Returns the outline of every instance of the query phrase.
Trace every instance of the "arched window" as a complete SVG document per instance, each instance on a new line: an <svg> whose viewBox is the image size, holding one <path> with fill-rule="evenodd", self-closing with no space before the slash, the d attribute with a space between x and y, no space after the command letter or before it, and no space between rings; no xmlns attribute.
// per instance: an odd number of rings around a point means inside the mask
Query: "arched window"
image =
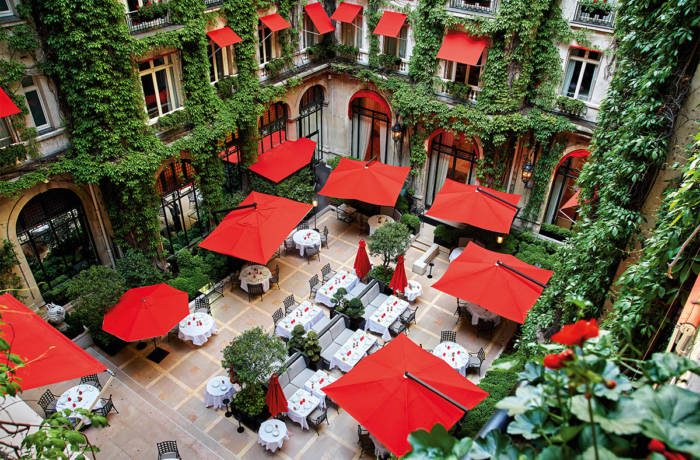
<svg viewBox="0 0 700 460"><path fill-rule="evenodd" d="M227 191L232 192L240 190L242 185L241 168L241 139L237 130L228 134L225 139L220 145L222 149L219 154L220 158L224 161L224 169L226 180L225 187Z"/></svg>
<svg viewBox="0 0 700 460"><path fill-rule="evenodd" d="M324 91L323 87L319 85L315 85L308 89L303 95L301 100L299 109L298 132L299 137L305 137L314 140L317 144L314 158L318 160L322 159L321 147L323 143L323 117Z"/></svg>
<svg viewBox="0 0 700 460"><path fill-rule="evenodd" d="M580 172L588 157L589 151L581 149L569 153L561 160L556 170L550 191L544 218L545 223L553 224L567 228L571 227L576 218L578 205L575 195L577 190L574 187Z"/></svg>
<svg viewBox="0 0 700 460"><path fill-rule="evenodd" d="M351 137L351 152L353 157L365 161L375 160L390 164L396 163L388 158L388 147L391 115L388 104L378 94L368 91L360 91L351 98L350 107L350 114L352 122Z"/></svg>
<svg viewBox="0 0 700 460"><path fill-rule="evenodd" d="M34 197L22 208L17 223L16 230L21 249L27 260L40 290L46 301L66 302L61 287L66 281L87 267L98 263L98 260L82 203L75 193L66 189L52 189Z"/></svg>
<svg viewBox="0 0 700 460"><path fill-rule="evenodd" d="M426 204L429 206L447 178L460 182L470 184L476 183L476 175L475 168L477 157L476 145L474 141L460 136L456 139L451 133L441 131L432 137L429 146L429 166L426 184L426 192L425 196Z"/></svg>
<svg viewBox="0 0 700 460"><path fill-rule="evenodd" d="M287 108L285 104L280 101L270 105L268 109L259 119L259 131L260 137L258 153L265 152L282 143L286 140L286 128L288 116Z"/></svg>
<svg viewBox="0 0 700 460"><path fill-rule="evenodd" d="M194 239L206 233L207 223L200 213L201 195L194 182L195 172L189 160L182 159L166 164L159 174L156 183L156 190L161 198L160 220L162 236L167 240L171 253L189 245Z"/></svg>

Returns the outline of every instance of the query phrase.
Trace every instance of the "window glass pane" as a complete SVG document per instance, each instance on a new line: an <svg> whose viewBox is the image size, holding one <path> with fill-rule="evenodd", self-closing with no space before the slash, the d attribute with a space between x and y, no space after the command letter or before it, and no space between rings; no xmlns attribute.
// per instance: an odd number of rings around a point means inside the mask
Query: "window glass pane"
<svg viewBox="0 0 700 460"><path fill-rule="evenodd" d="M406 58L407 48L407 42L408 28L405 26L403 26L400 33L399 38L399 54L398 54L400 58L404 59Z"/></svg>
<svg viewBox="0 0 700 460"><path fill-rule="evenodd" d="M9 130L6 124L5 120L0 120L0 147L3 147L9 145L12 141L10 135Z"/></svg>
<svg viewBox="0 0 700 460"><path fill-rule="evenodd" d="M158 106L156 102L155 89L153 83L153 79L151 74L147 74L140 77L144 94L146 107L150 119L158 116Z"/></svg>
<svg viewBox="0 0 700 460"><path fill-rule="evenodd" d="M589 59L594 60L600 60L601 53L596 51L589 51Z"/></svg>
<svg viewBox="0 0 700 460"><path fill-rule="evenodd" d="M565 78L564 93L569 97L574 97L576 92L576 88L581 70L582 62L580 61L570 60L568 66Z"/></svg>
<svg viewBox="0 0 700 460"><path fill-rule="evenodd" d="M573 48L571 51L571 56L578 57L584 57L586 52L586 50L579 48Z"/></svg>
<svg viewBox="0 0 700 460"><path fill-rule="evenodd" d="M444 78L448 80L452 80L452 75L453 63L450 61L445 61L444 70Z"/></svg>
<svg viewBox="0 0 700 460"><path fill-rule="evenodd" d="M593 81L595 73L597 66L591 63L586 63L583 71L583 75L580 86L578 95L578 99L585 100L589 100L591 92L593 85Z"/></svg>
<svg viewBox="0 0 700 460"><path fill-rule="evenodd" d="M217 80L215 70L216 60L216 56L215 51L217 46L216 45L212 43L209 48L210 59L209 59L210 81L211 82L213 82Z"/></svg>
<svg viewBox="0 0 700 460"><path fill-rule="evenodd" d="M274 35L270 30L266 28L265 31L267 38L265 41L265 46L266 60L268 61L272 59L273 58L272 47L272 43L273 35Z"/></svg>
<svg viewBox="0 0 700 460"><path fill-rule="evenodd" d="M160 70L156 72L156 80L158 88L158 101L160 102L161 106L162 113L166 113L171 110L170 105L170 97L167 84L166 70Z"/></svg>
<svg viewBox="0 0 700 460"><path fill-rule="evenodd" d="M354 46L358 48L362 48L362 12L356 18L353 25L354 33Z"/></svg>
<svg viewBox="0 0 700 460"><path fill-rule="evenodd" d="M315 27L308 15L304 14L304 47L306 48L314 45L316 38L315 31Z"/></svg>
<svg viewBox="0 0 700 460"><path fill-rule="evenodd" d="M2 14L4 12L10 12L10 9L8 4L6 0L0 0L0 14Z"/></svg>
<svg viewBox="0 0 700 460"><path fill-rule="evenodd" d="M160 56L162 57L155 58L152 62L154 67L161 66L162 66L166 64L166 57L164 56Z"/></svg>
<svg viewBox="0 0 700 460"><path fill-rule="evenodd" d="M454 81L456 82L463 83L466 81L466 76L468 68L468 66L464 64L460 63L456 63L456 68Z"/></svg>
<svg viewBox="0 0 700 460"><path fill-rule="evenodd" d="M258 28L258 43L259 61L261 64L265 62L266 62L264 48L264 42L265 32L263 27Z"/></svg>
<svg viewBox="0 0 700 460"><path fill-rule="evenodd" d="M139 62L138 67L139 67L139 71L143 71L148 70L151 66L151 61L142 61L144 62Z"/></svg>
<svg viewBox="0 0 700 460"><path fill-rule="evenodd" d="M42 108L38 92L37 90L30 90L25 92L25 95L34 124L35 127L39 127L44 126L48 124L47 119Z"/></svg>
<svg viewBox="0 0 700 460"><path fill-rule="evenodd" d="M397 54L397 41L395 38L389 37L383 37L384 43L384 54L396 56Z"/></svg>
<svg viewBox="0 0 700 460"><path fill-rule="evenodd" d="M469 70L467 78L467 84L474 86L478 86L480 73L481 68L477 66L469 66Z"/></svg>
<svg viewBox="0 0 700 460"><path fill-rule="evenodd" d="M223 51L218 45L214 44L215 55L214 56L214 61L216 65L216 78L219 79L224 76L224 66Z"/></svg>

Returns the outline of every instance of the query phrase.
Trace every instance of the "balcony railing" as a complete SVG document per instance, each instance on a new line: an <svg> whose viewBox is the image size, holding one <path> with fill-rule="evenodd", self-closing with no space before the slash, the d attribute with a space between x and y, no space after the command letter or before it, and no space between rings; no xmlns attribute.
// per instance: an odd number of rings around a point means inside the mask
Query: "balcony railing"
<svg viewBox="0 0 700 460"><path fill-rule="evenodd" d="M614 25L615 12L614 10L608 11L592 9L591 7L583 6L579 3L577 3L575 13L572 22L586 25L590 25L603 28L612 29Z"/></svg>
<svg viewBox="0 0 700 460"><path fill-rule="evenodd" d="M436 79L434 89L437 95L446 96L458 100L474 104L477 100L478 95L481 90L480 87L453 82L448 80Z"/></svg>
<svg viewBox="0 0 700 460"><path fill-rule="evenodd" d="M204 5L208 8L213 7L219 6L223 4L223 0L203 0Z"/></svg>
<svg viewBox="0 0 700 460"><path fill-rule="evenodd" d="M170 12L169 10L161 16L146 20L141 19L139 11L126 12L126 21L129 29L132 34L140 33L164 27L168 25L172 24L170 17Z"/></svg>
<svg viewBox="0 0 700 460"><path fill-rule="evenodd" d="M497 5L497 0L449 0L448 5L448 9L450 9L462 12L477 13L492 15L495 13Z"/></svg>

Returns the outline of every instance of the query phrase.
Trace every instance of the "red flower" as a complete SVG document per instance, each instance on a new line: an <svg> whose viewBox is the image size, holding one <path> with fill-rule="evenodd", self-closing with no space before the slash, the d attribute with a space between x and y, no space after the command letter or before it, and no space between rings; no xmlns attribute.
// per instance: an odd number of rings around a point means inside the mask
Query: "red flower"
<svg viewBox="0 0 700 460"><path fill-rule="evenodd" d="M655 452L659 453L664 456L668 460L687 460L688 457L684 454L667 450L664 443L656 439L652 439L648 444L648 448L651 452Z"/></svg>
<svg viewBox="0 0 700 460"><path fill-rule="evenodd" d="M590 320L580 320L573 324L566 325L558 332L551 337L553 341L561 344L570 346L577 345L581 346L584 341L598 336L599 329L595 318Z"/></svg>
<svg viewBox="0 0 700 460"><path fill-rule="evenodd" d="M574 355L573 350L568 349L556 354L550 354L545 356L543 360L543 365L548 368L554 370L561 369L567 361L573 360Z"/></svg>
<svg viewBox="0 0 700 460"><path fill-rule="evenodd" d="M659 452L659 453L663 452L666 448L665 444L662 442L656 439L652 439L649 443L648 445L648 449L652 452Z"/></svg>

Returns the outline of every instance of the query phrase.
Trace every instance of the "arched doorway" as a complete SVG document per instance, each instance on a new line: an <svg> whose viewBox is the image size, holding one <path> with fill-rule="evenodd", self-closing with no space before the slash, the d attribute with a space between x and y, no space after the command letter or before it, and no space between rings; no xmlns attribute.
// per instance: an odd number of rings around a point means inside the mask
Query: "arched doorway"
<svg viewBox="0 0 700 460"><path fill-rule="evenodd" d="M156 183L156 190L161 199L160 217L161 235L168 241L168 248L173 254L180 249L192 243L194 239L205 234L208 226L201 213L201 195L194 182L195 170L188 159L179 159L166 164L159 174Z"/></svg>
<svg viewBox="0 0 700 460"><path fill-rule="evenodd" d="M259 119L258 125L260 138L258 152L262 153L271 149L282 143L286 140L286 128L288 117L288 113L287 106L282 102L277 102L270 105L266 111Z"/></svg>
<svg viewBox="0 0 700 460"><path fill-rule="evenodd" d="M574 187L582 168L590 154L588 150L580 149L571 152L563 157L558 164L550 190L545 214L543 222L567 228L571 228L577 216L577 202L574 196L577 192Z"/></svg>
<svg viewBox="0 0 700 460"><path fill-rule="evenodd" d="M44 299L48 301L64 302L61 286L71 278L89 266L99 263L93 239L87 221L85 211L79 198L75 193L67 189L51 189L32 198L22 209L17 219L16 232L20 246Z"/></svg>
<svg viewBox="0 0 700 460"><path fill-rule="evenodd" d="M426 184L425 202L427 206L431 205L435 196L442 186L446 178L460 182L470 184L476 183L476 162L478 155L475 141L462 136L456 137L450 133L443 130L439 130L430 136L428 150L429 163Z"/></svg>
<svg viewBox="0 0 700 460"><path fill-rule="evenodd" d="M298 131L299 138L304 137L314 140L317 143L314 158L317 162L322 159L321 147L323 143L323 120L324 88L319 85L314 85L305 92L301 99L299 108Z"/></svg>
<svg viewBox="0 0 700 460"><path fill-rule="evenodd" d="M350 116L352 121L351 138L351 152L353 157L365 161L375 160L393 164L387 157L391 116L390 108L387 102L375 92L363 90L354 94L350 101Z"/></svg>

